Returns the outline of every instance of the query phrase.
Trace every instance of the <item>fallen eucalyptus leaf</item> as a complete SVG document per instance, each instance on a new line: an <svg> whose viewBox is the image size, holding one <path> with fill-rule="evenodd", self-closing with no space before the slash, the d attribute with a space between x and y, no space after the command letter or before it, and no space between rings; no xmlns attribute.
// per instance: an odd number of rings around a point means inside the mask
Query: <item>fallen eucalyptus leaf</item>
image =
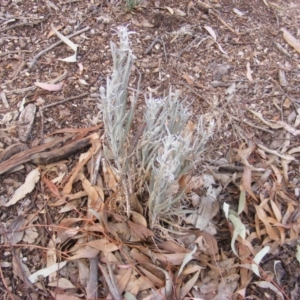
<svg viewBox="0 0 300 300"><path fill-rule="evenodd" d="M24 184L21 185L15 192L13 196L5 205L7 207L8 207L16 203L20 200L22 199L35 188L35 184L39 181L40 177L40 173L39 168L36 168L29 173L26 178Z"/></svg>

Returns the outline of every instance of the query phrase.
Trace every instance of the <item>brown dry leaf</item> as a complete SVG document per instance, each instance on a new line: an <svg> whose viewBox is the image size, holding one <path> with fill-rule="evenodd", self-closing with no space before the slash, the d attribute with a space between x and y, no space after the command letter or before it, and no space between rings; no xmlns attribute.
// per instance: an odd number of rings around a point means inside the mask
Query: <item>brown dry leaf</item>
<svg viewBox="0 0 300 300"><path fill-rule="evenodd" d="M150 237L154 236L154 234L151 230L146 227L142 225L137 224L130 221L128 221L128 225L131 231L138 237L142 240L144 240Z"/></svg>
<svg viewBox="0 0 300 300"><path fill-rule="evenodd" d="M169 11L168 12L172 15L174 14L174 10L171 8L166 6L166 7L163 8Z"/></svg>
<svg viewBox="0 0 300 300"><path fill-rule="evenodd" d="M261 222L265 225L266 229L266 231L269 237L273 240L279 242L279 237L275 230L274 229L269 223L268 221L268 217L263 208L257 205L255 205L256 211L257 211L257 215Z"/></svg>
<svg viewBox="0 0 300 300"><path fill-rule="evenodd" d="M143 17L141 17L141 20L140 25L144 27L151 28L155 26L148 21L148 20Z"/></svg>
<svg viewBox="0 0 300 300"><path fill-rule="evenodd" d="M28 278L31 274L26 264L24 264L20 258L20 249L17 250L12 252L12 260L13 272L14 276L19 278L21 280L28 286L34 289L35 289L31 282L28 279Z"/></svg>
<svg viewBox="0 0 300 300"><path fill-rule="evenodd" d="M109 165L104 158L103 160L102 158L102 167L103 171L104 179L106 183L107 187L115 192L116 192L118 184L118 182L115 175L113 171Z"/></svg>
<svg viewBox="0 0 300 300"><path fill-rule="evenodd" d="M141 225L145 227L147 227L147 222L144 216L139 213L135 212L136 211L132 211L130 212L132 219L132 221L137 224Z"/></svg>
<svg viewBox="0 0 300 300"><path fill-rule="evenodd" d="M164 285L164 281L159 278L146 269L140 266L139 267L138 269L142 271L147 278L157 287L163 287Z"/></svg>
<svg viewBox="0 0 300 300"><path fill-rule="evenodd" d="M131 231L126 223L122 222L116 223L108 222L106 228L107 226L107 230L116 237L117 237L124 241L129 241L131 238Z"/></svg>
<svg viewBox="0 0 300 300"><path fill-rule="evenodd" d="M283 33L283 37L288 44L293 47L296 51L300 53L300 41L297 39L290 33L284 28L281 29L281 30Z"/></svg>
<svg viewBox="0 0 300 300"><path fill-rule="evenodd" d="M136 249L134 247L130 252L132 258L142 264L147 264L152 262L150 258ZM147 252L146 248L144 251Z"/></svg>
<svg viewBox="0 0 300 300"><path fill-rule="evenodd" d="M244 165L249 167L252 171L256 171L261 172L266 170L262 168L257 168L250 164L247 159L248 159L252 152L255 150L256 146L254 145L253 145L249 147L244 149L245 144L244 143L239 147L238 151L238 155L237 153L236 159L241 161Z"/></svg>
<svg viewBox="0 0 300 300"><path fill-rule="evenodd" d="M65 218L67 219L63 219L60 223L59 226L55 227L57 234L56 242L59 243L63 243L68 239L74 236L78 233L79 230L80 229L71 227L74 223L79 222L83 220L82 218Z"/></svg>
<svg viewBox="0 0 300 300"><path fill-rule="evenodd" d="M141 21L138 21L134 19L133 18L131 22L135 25L141 27L151 28L155 26L148 21L148 20L143 17L140 18Z"/></svg>
<svg viewBox="0 0 300 300"><path fill-rule="evenodd" d="M128 284L128 283L132 276L132 267L128 268L127 268L125 272L120 278L117 283L118 288L120 292L121 295L125 290Z"/></svg>
<svg viewBox="0 0 300 300"><path fill-rule="evenodd" d="M137 278L134 276L135 277L131 277L131 279L128 283L125 290L136 294L141 291L148 290L146 289L154 288L154 285L148 279L143 276L139 276L141 277ZM133 292L134 291L136 292Z"/></svg>
<svg viewBox="0 0 300 300"><path fill-rule="evenodd" d="M190 193L191 191L190 186L189 188L188 184L191 179L191 175L185 174L186 175L182 175L178 182L179 183L179 187L183 189L185 189L186 193Z"/></svg>
<svg viewBox="0 0 300 300"><path fill-rule="evenodd" d="M64 294L60 294L56 292L58 291L49 291L51 294L53 298L53 299L60 300L81 300L83 299L72 295Z"/></svg>
<svg viewBox="0 0 300 300"><path fill-rule="evenodd" d="M93 134L89 136L89 138L92 144L92 147L84 154L80 156L85 158L81 158L79 163L78 163L74 169L72 174L69 180L65 186L62 192L62 195L66 195L71 193L73 183L77 177L77 176L81 171L83 167L89 160L92 156L92 155L98 151L101 145L100 140L99 134L97 133L93 133Z"/></svg>
<svg viewBox="0 0 300 300"><path fill-rule="evenodd" d="M205 253L209 255L215 255L219 252L217 242L214 236L206 232L201 232L201 235L196 239L195 243L197 243L198 244L200 249ZM204 239L205 245L206 247L203 251L200 247L200 242L202 245L202 239Z"/></svg>
<svg viewBox="0 0 300 300"><path fill-rule="evenodd" d="M186 73L183 75L182 74L182 78L186 80L188 84L189 85L193 85L194 84L194 80L191 76Z"/></svg>
<svg viewBox="0 0 300 300"><path fill-rule="evenodd" d="M67 259L69 260L76 260L82 258L93 258L97 256L99 252L99 250L89 246L83 246L75 250L75 254L72 256Z"/></svg>
<svg viewBox="0 0 300 300"><path fill-rule="evenodd" d="M202 188L204 184L203 177L204 176L193 176L189 181L187 184L190 190L196 190Z"/></svg>
<svg viewBox="0 0 300 300"><path fill-rule="evenodd" d="M180 290L180 299L183 299L187 294L193 287L198 279L199 277L200 271L201 270L197 271L191 279L185 284L183 286Z"/></svg>
<svg viewBox="0 0 300 300"><path fill-rule="evenodd" d="M42 180L48 188L53 195L53 196L57 198L61 198L61 196L58 189L54 183L52 181L48 179L44 176L43 175Z"/></svg>
<svg viewBox="0 0 300 300"><path fill-rule="evenodd" d="M251 184L252 180L252 176L251 169L247 166L245 166L242 178L242 183L240 187L240 189L246 191L254 200L258 202L258 200L254 193L253 193Z"/></svg>
<svg viewBox="0 0 300 300"><path fill-rule="evenodd" d="M231 299L231 298L235 291L238 286L238 282L240 277L238 274L232 274L228 276L223 278L218 286L218 292L214 299L215 300L220 300Z"/></svg>
<svg viewBox="0 0 300 300"><path fill-rule="evenodd" d="M47 247L47 253L46 262L46 266L49 267L54 264L57 263L56 246L54 240L55 235L53 234L51 239L50 239L48 244ZM53 273L49 275L49 282L51 282L57 280L57 272L53 272Z"/></svg>
<svg viewBox="0 0 300 300"><path fill-rule="evenodd" d="M36 228L32 224L32 227L29 227L25 229L25 234L23 238L23 242L30 244L33 244L35 241L39 236L39 234Z"/></svg>
<svg viewBox="0 0 300 300"><path fill-rule="evenodd" d="M194 131L196 127L196 124L193 122L189 120L186 125L183 131L183 136L186 137L190 136Z"/></svg>
<svg viewBox="0 0 300 300"><path fill-rule="evenodd" d="M276 182L277 186L278 187L280 188L282 184L282 176L280 170L272 164L271 165L271 166L273 170L277 180Z"/></svg>
<svg viewBox="0 0 300 300"><path fill-rule="evenodd" d="M184 248L181 246L175 243L174 241L169 240L158 244L157 245L159 249L165 250L172 253L189 253L190 251L188 249Z"/></svg>
<svg viewBox="0 0 300 300"><path fill-rule="evenodd" d="M106 268L99 263L98 265L102 273L109 290L112 296L112 299L117 300L122 300L122 298L120 294L120 292L117 287L114 273L112 271L111 267L110 262L107 262L106 264L108 269L108 273L106 269Z"/></svg>
<svg viewBox="0 0 300 300"><path fill-rule="evenodd" d="M182 253L166 254L156 253L152 255L155 257L155 258L163 263L169 262L169 263L177 266L182 264L183 261L187 254L188 253Z"/></svg>
<svg viewBox="0 0 300 300"><path fill-rule="evenodd" d="M22 239L24 234L24 230L20 230L23 226L25 224L25 220L24 216L21 215L19 216L11 222L6 231L6 233L4 233L2 227L0 229L0 233L4 238L5 243L14 244L15 244L19 243Z"/></svg>
<svg viewBox="0 0 300 300"><path fill-rule="evenodd" d="M55 33L53 30L52 30L50 30L46 38L48 39L56 34ZM60 25L54 28L58 31L60 30L65 26L62 25Z"/></svg>
<svg viewBox="0 0 300 300"><path fill-rule="evenodd" d="M40 82L35 82L35 85L45 90L54 92L56 91L60 91L62 88L63 87L63 83L62 82L57 84L46 83Z"/></svg>
<svg viewBox="0 0 300 300"><path fill-rule="evenodd" d="M60 278L57 280L55 280L48 283L48 286L52 287L56 287L62 289L67 289L76 288L68 279L64 278Z"/></svg>
<svg viewBox="0 0 300 300"><path fill-rule="evenodd" d="M279 223L281 223L282 217L281 211L279 207L278 207L273 200L270 200L271 206L276 219Z"/></svg>
<svg viewBox="0 0 300 300"><path fill-rule="evenodd" d="M283 107L286 109L289 109L292 103L290 99L288 98L286 98L283 103Z"/></svg>
<svg viewBox="0 0 300 300"><path fill-rule="evenodd" d="M88 246L92 247L100 251L107 252L112 252L118 250L119 248L118 246L112 243L105 239L100 239L102 240L93 240L86 243L85 245Z"/></svg>
<svg viewBox="0 0 300 300"><path fill-rule="evenodd" d="M88 203L88 207L89 209L93 209L94 211L98 212L103 204L103 198L102 200L96 189L84 175L81 171L78 175L78 177L81 181L84 189L88 195L89 198Z"/></svg>

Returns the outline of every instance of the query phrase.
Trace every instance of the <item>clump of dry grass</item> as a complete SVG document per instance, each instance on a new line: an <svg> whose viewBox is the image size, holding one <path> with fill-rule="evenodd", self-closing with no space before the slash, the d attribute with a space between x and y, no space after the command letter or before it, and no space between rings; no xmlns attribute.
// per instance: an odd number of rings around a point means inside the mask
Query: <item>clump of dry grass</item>
<svg viewBox="0 0 300 300"><path fill-rule="evenodd" d="M136 93L128 99L127 89L132 66L135 58L130 47L129 37L130 33L126 27L119 27L118 32L120 43L119 48L111 42L111 50L113 58L113 67L112 74L107 80L106 88L100 87L101 98L99 102L99 107L102 113L105 130L106 144L104 148L105 156L114 169L126 202L126 210L128 217L131 213L130 200L133 195L146 191L147 197L146 209L150 228L160 227L161 221L172 225L175 215L184 213L180 207L180 201L185 193L184 188L179 188L178 182L181 177L191 171L199 160L205 148L207 140L213 135L213 123L206 126L203 117L199 118L198 124L192 126L189 122L190 114L185 103L180 101L180 92L170 90L166 96L161 98L154 98L151 94L145 99L146 103L143 132L138 135L138 142L131 137L131 133L137 99L139 95L139 85Z"/></svg>

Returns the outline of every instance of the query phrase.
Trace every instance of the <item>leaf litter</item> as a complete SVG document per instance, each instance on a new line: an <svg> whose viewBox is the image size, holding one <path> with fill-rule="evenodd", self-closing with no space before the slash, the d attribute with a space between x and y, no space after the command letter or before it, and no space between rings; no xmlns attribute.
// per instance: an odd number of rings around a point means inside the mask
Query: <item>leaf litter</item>
<svg viewBox="0 0 300 300"><path fill-rule="evenodd" d="M144 194L129 196L121 192L124 187L124 174L118 167L127 168L122 160L111 160L115 155L107 145L105 138L97 134L90 135L80 147L63 155L61 144L75 143L76 138L81 142L82 136L72 134L49 144L24 153L18 156L12 155L12 160L4 166L3 173L29 162L39 165L42 176L32 181L27 189L28 176L23 178L26 183L13 193L13 201L6 199L9 207L21 207L21 216L12 221L1 232L6 238L1 243L12 247L21 242L26 244L47 245L43 251L47 251L47 267L44 263L35 265L29 270L23 262L21 253L14 253L14 268L21 281L30 286L24 275L35 283L40 295L46 290L56 299L83 299L90 295L95 297L91 273L96 258L97 273L101 280L100 296L109 299L150 299L154 297L159 299L193 297L212 299L229 299L235 292L246 297L246 289L253 279L252 270L260 281L253 283L263 289L272 291L282 299L289 299L273 276L275 271L264 272L265 262L278 254L277 248L289 245L296 246L299 230L298 204L293 194L296 184L291 178L290 171L296 160L297 146L287 144L274 149L251 137L244 127L237 133L239 141L232 146L233 155L227 157L227 162L215 169L209 165L199 177L184 173L174 177L169 173L164 180L173 183L165 195L179 201L170 202L171 211L165 216L159 213L151 221L142 201L151 187L144 186ZM297 124L273 118L272 122L266 111L260 111L252 105L250 110L263 124L275 131L281 129L294 136L298 135ZM145 160L144 182L149 184L150 168L169 164L168 155L176 162L176 147L169 147L167 138L162 145L158 145L159 159L150 163ZM27 208L26 197L38 200L40 211L30 219L22 217ZM224 216L220 216L219 200L226 190L236 193L236 202L224 203ZM65 159L77 151L83 153L76 163L68 164L66 172L59 172L61 158ZM256 65L248 62L246 78L254 85L258 83L251 73L257 76ZM52 221L47 209L61 206L63 210L57 211L61 222ZM297 50L297 41L283 30L285 41ZM149 28L157 26L144 17L140 17L141 22L137 26ZM128 178L135 178L135 170L127 174L128 192L132 193L133 184ZM186 70L184 79L195 86L196 77ZM185 17L184 10L167 7L167 12ZM207 24L205 28L216 42L216 32ZM236 170L234 174L229 172L221 181L222 169ZM225 238L232 248L221 247L219 241ZM49 230L48 238L39 230L41 226ZM227 93L228 104L236 91ZM299 260L298 245L293 256ZM285 100L284 109L291 109L292 100L288 106ZM203 7L208 11L214 8L203 3ZM130 140L140 140L144 132ZM154 148L142 149L149 154ZM220 51L225 54L220 45L222 40L218 38ZM42 195L36 195L36 190L42 190ZM125 156L134 157L130 150ZM42 200L47 203L47 207L40 205ZM54 161L50 161L44 158L49 155ZM186 195L178 193L185 188ZM76 289L80 283L81 295ZM52 91L60 87L51 85ZM122 147L129 144L123 140ZM36 221L45 216L43 222ZM45 150L44 157L38 156ZM170 119L161 124L167 125ZM194 129L187 133L193 135ZM76 56L77 48L76 44L74 50ZM99 167L94 165L99 160ZM181 142L177 139L174 144Z"/></svg>

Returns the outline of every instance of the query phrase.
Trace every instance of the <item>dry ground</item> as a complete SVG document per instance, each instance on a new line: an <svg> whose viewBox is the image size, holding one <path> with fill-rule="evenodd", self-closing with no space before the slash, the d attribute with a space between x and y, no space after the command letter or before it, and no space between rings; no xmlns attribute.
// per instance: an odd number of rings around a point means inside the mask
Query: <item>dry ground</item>
<svg viewBox="0 0 300 300"><path fill-rule="evenodd" d="M71 247L76 243L71 234L63 243L56 243L55 238L70 227L81 226L86 212L86 201L78 200L70 211L64 211L52 204L59 198L68 178L56 185L49 183L62 165L71 176L79 154L88 150L91 143L87 138L81 145L73 144L67 158L60 152L50 152L62 146L52 144L46 149L36 147L50 141L48 135L58 129L75 128L80 130L64 132L83 134L76 139L83 140L88 133L79 129L100 126L89 130L97 132L103 127L97 106L100 86L104 86L112 67L110 41L119 42L115 32L121 24L134 32L130 37L132 50L136 58L129 86L130 93L136 89L139 78L142 95L152 92L155 97L162 97L171 87L178 90L190 106L194 122L201 114L216 121L214 137L207 146L208 150L194 175L212 174L222 190L218 197L218 212L210 221L216 233L206 230L200 231L184 223L190 231L188 240L175 239L169 246L158 245L156 249L148 240L133 244L107 236L111 244L118 246L110 252L110 260L99 253L98 298L105 299L112 290L105 275L111 271L122 285L121 278L150 279L118 289L135 295L137 299L173 299L183 297L187 299L242 299L244 295L251 299L300 299L299 262L296 258L300 220L299 207L299 165L298 161L300 100L300 53L284 39L282 27L300 40L300 1L226 0L196 1L144 0L129 13L123 1L0 0L0 89L2 101L0 109L1 120L0 139L1 160L0 215L2 236L0 257L1 273L0 294L3 299L87 299L89 278L83 279L79 269L88 270L90 265L85 258L75 259L54 276L64 277L73 288L66 288L67 283L55 283L51 286L49 277L40 278L35 288L24 276L25 269L31 274L50 265L49 256L56 262L72 257ZM246 203L239 217L247 230L246 239L237 241L236 248L240 258L234 254L230 245L235 226L225 218L222 208L224 201L236 212L243 190L246 191ZM210 251L199 246L193 258L195 270L186 271L183 277L176 276L184 256L176 263L166 255L163 261L154 255L156 250L164 254L189 253L200 236L215 250ZM35 189L22 200L10 207L4 206L36 165L42 165L43 174ZM73 54L65 43L50 47L60 40L51 29L51 25L66 36L76 33L71 40L79 46L76 62L69 63L58 60ZM260 263L260 278L238 264L251 264L253 257L264 245L271 248ZM35 82L49 82L64 83L58 91L48 91L36 86ZM137 130L145 108L143 95L138 102L136 126ZM172 294L162 291L169 291L165 274L155 266L167 270L173 281ZM25 154L27 147L34 150L20 158L8 159L17 152ZM64 162L54 171L48 165L58 159ZM30 107L26 115L20 118L21 106ZM82 191L82 184L74 184L73 193ZM68 218L79 218L77 223L61 223ZM204 192L200 185L194 192L201 196ZM49 149L47 156L32 156ZM34 125L26 135L27 126L32 120ZM108 260L114 266L112 271L104 262ZM274 291L265 283L272 283L278 290ZM144 258L132 253L133 249L143 254ZM143 259L153 266L147 269L143 263ZM128 276L124 269L133 271ZM147 247L154 253L144 252ZM60 230L52 228L59 224ZM12 173L6 171L16 167Z"/></svg>

